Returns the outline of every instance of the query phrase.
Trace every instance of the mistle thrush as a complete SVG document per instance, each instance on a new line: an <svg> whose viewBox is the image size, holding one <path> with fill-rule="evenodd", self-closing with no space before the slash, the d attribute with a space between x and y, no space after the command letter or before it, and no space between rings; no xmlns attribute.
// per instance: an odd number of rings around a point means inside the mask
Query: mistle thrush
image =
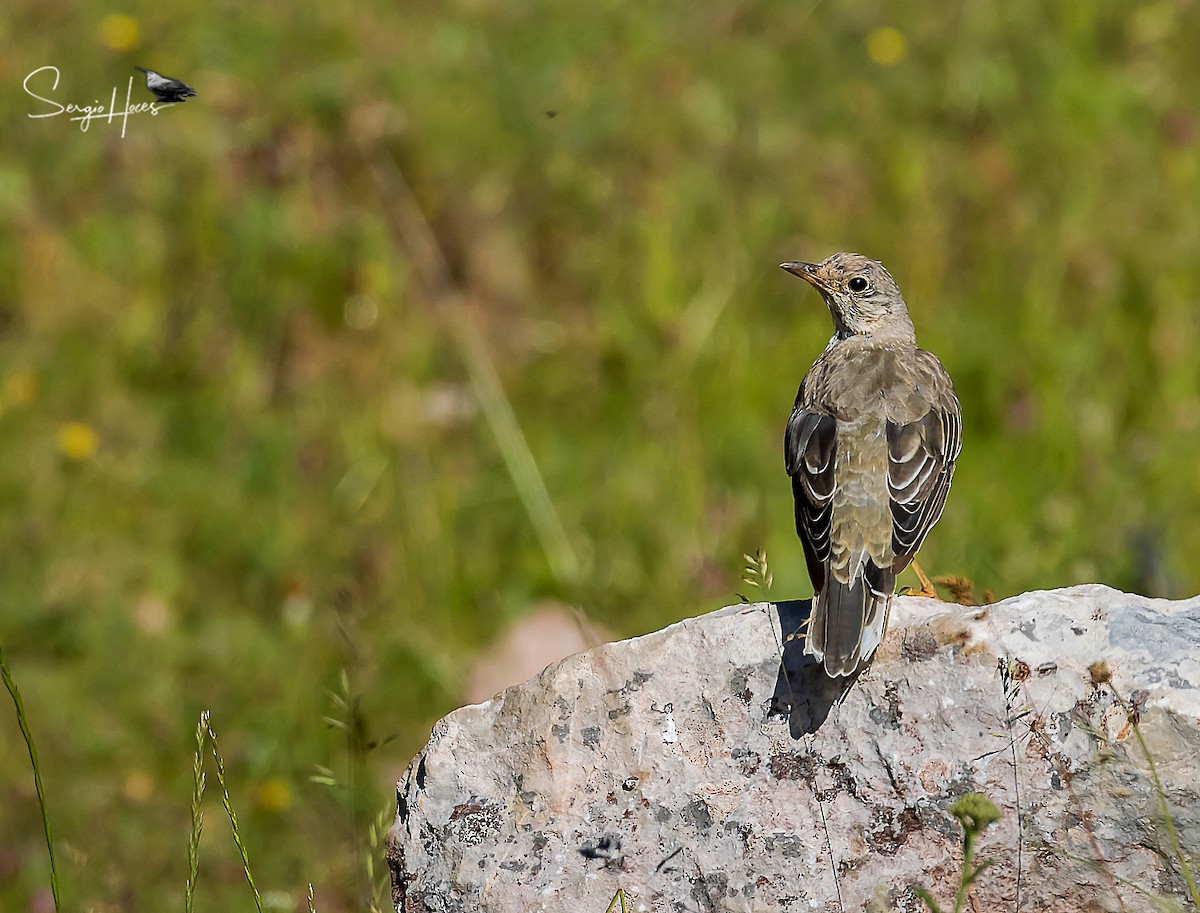
<svg viewBox="0 0 1200 913"><path fill-rule="evenodd" d="M797 532L802 542L815 596L804 650L818 659L831 677L852 675L870 660L883 638L897 575L909 564L941 514L961 445L961 408L945 368L935 356L917 347L913 325L897 283L881 263L855 253L836 253L820 263L786 262L780 266L819 290L833 318L836 333L801 383L785 435L785 465L792 482Z"/></svg>

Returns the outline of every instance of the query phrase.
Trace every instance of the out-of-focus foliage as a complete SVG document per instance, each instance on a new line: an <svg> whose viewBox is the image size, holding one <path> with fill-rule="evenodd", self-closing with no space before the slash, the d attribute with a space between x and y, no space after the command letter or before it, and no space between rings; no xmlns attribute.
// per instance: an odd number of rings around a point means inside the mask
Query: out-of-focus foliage
<svg viewBox="0 0 1200 913"><path fill-rule="evenodd" d="M831 333L818 296L775 265L853 248L884 260L906 292L922 344L942 356L962 397L967 441L947 510L921 557L930 573L962 574L1002 595L1093 580L1158 596L1200 591L1200 158L1200 19L1188 1L1030 3L614 3L128 4L117 16L107 4L15 1L0 20L0 113L0 635L25 693L61 844L66 901L78 910L160 910L180 902L186 863L192 736L201 708L213 710L258 885L298 909L310 880L322 911L356 909L364 894L358 839L432 721L455 705L470 660L506 624L546 597L569 602L616 633L635 634L734 600L744 553L769 549L777 595L808 594L780 447L796 385ZM557 516L513 482L521 443L496 437L506 403L478 395L488 368L448 306L422 289L431 254L398 229L399 206L375 178L383 164L404 176L478 331ZM0 908L24 911L47 883L31 780L11 715L0 715ZM86 106L133 81L133 102L151 100L133 66L148 66L193 85L199 97L161 112L81 129L21 89L27 73L50 64L62 71L53 98ZM361 699L361 746L396 731L353 800L307 781L315 765L341 765L343 735L321 723L342 668ZM247 906L236 853L211 812L197 907ZM538 530L558 522L566 559L553 564Z"/></svg>

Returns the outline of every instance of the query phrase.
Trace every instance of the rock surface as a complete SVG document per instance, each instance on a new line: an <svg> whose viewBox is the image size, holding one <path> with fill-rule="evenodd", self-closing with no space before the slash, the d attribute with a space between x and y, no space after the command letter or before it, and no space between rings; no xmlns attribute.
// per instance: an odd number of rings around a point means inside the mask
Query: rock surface
<svg viewBox="0 0 1200 913"><path fill-rule="evenodd" d="M808 603L740 605L681 622L656 633L573 655L483 704L461 708L442 719L398 786L398 814L387 845L397 910L603 913L621 888L628 910L693 911L925 910L910 886L926 886L950 909L960 869L960 830L946 810L968 790L987 793L1004 815L981 839L977 858L996 860L974 887L975 911L1144 911L1154 907L1145 894L1179 900L1184 892L1159 800L1126 708L1134 707L1184 846L1196 851L1200 826L1200 598L1179 602L1146 599L1099 586L1027 594L977 609L912 598L894 599L889 634L875 662L835 705L842 687L817 673L794 636Z"/></svg>

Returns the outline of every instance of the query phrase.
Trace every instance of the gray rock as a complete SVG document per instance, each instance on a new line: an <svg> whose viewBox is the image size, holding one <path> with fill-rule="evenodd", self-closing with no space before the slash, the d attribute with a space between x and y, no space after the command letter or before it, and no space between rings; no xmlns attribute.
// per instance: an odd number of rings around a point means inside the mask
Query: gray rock
<svg viewBox="0 0 1200 913"><path fill-rule="evenodd" d="M630 911L925 910L910 886L926 886L950 908L960 869L960 830L947 810L964 792L983 791L1004 813L980 841L977 858L996 860L974 887L976 910L1141 911L1153 908L1146 894L1178 900L1184 891L1156 791L1125 707L1134 706L1185 847L1200 838L1200 598L1179 602L1141 598L1096 585L1027 594L977 610L915 598L896 598L888 637L873 666L835 703L845 684L818 675L795 637L808 603L740 605L681 622L651 635L601 646L560 661L532 680L443 718L398 785L398 815L388 845L397 910L604 913L620 887Z"/></svg>

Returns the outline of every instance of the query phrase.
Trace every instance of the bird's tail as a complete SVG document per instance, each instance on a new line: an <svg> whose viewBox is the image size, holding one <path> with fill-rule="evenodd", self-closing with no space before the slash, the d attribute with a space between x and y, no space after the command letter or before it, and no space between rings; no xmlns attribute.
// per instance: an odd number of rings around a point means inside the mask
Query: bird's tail
<svg viewBox="0 0 1200 913"><path fill-rule="evenodd" d="M831 677L852 675L872 657L884 635L892 586L885 585L883 581L869 581L864 574L856 574L849 584L841 582L827 572L823 589L814 596L810 625L804 651L823 661L826 672Z"/></svg>

